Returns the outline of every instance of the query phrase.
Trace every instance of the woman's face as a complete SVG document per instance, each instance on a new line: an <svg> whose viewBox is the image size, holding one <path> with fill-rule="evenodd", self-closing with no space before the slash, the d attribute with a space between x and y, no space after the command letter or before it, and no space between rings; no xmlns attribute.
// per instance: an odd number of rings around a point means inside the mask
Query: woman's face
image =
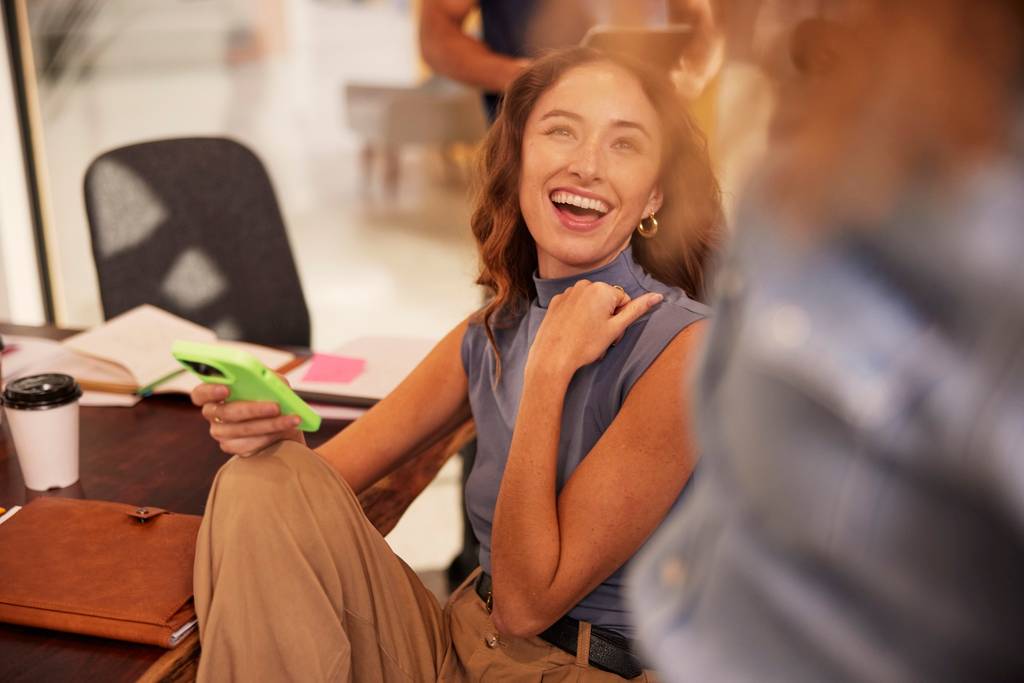
<svg viewBox="0 0 1024 683"><path fill-rule="evenodd" d="M662 198L658 178L661 161L662 133L656 111L631 73L614 64L602 62L575 67L567 72L539 98L527 120L523 139L519 197L521 211L537 247L539 275L546 278L570 276L602 266L613 260L627 245L640 219L660 209Z"/></svg>

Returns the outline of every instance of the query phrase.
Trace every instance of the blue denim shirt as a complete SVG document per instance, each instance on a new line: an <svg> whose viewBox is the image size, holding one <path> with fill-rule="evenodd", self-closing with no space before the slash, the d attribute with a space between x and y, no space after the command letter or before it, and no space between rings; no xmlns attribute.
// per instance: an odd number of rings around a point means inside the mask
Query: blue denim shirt
<svg viewBox="0 0 1024 683"><path fill-rule="evenodd" d="M773 224L764 204L740 216L741 231L724 271L696 396L702 459L690 495L632 566L630 591L642 641L666 681L936 681L1009 679L1024 676L1024 311L1024 162L1019 151L995 160L949 192L920 188L879 225L799 235Z"/></svg>

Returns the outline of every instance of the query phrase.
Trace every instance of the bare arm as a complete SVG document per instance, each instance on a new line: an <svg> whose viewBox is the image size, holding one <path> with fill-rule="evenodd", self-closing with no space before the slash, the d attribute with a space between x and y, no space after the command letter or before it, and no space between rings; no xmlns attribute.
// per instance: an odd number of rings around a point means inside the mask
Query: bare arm
<svg viewBox="0 0 1024 683"><path fill-rule="evenodd" d="M556 464L564 396L575 367L531 354L509 459L502 479L493 526L494 620L500 631L517 635L535 635L562 616L634 554L662 520L692 472L696 456L690 438L684 383L704 326L698 322L676 337L636 383L619 413L556 498Z"/></svg>
<svg viewBox="0 0 1024 683"><path fill-rule="evenodd" d="M460 346L468 324L464 321L443 338L438 344L399 386L354 423L318 448L317 452L336 469L357 494L400 465L422 448L459 425L470 417L467 379L461 360Z"/></svg>
<svg viewBox="0 0 1024 683"><path fill-rule="evenodd" d="M488 92L502 92L527 64L527 60L508 57L494 52L480 41L464 33L462 26L465 19L477 5L476 0L423 0L420 18L420 48L424 59L435 72Z"/></svg>

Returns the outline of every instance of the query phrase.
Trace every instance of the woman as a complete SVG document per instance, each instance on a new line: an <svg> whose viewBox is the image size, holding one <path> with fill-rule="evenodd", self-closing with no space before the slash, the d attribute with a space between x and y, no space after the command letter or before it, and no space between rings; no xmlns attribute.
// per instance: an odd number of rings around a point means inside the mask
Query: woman
<svg viewBox="0 0 1024 683"><path fill-rule="evenodd" d="M626 642L632 631L621 597L621 569L661 522L683 490L694 464L682 383L694 359L707 309L694 300L703 297L709 260L721 223L718 194L701 137L689 122L665 78L587 49L574 49L539 60L512 84L482 153L482 186L472 223L483 263L479 282L494 291L489 305L450 332L398 388L360 419L314 452L305 449L294 416L279 416L276 404L225 402L226 388L205 384L192 393L224 451L245 456L226 463L214 483L197 548L196 595L204 652L199 676L209 680L608 680L643 675ZM478 456L465 490L471 521L481 545L481 569L457 590L443 609L365 519L355 496L424 445L471 414L477 424Z"/></svg>

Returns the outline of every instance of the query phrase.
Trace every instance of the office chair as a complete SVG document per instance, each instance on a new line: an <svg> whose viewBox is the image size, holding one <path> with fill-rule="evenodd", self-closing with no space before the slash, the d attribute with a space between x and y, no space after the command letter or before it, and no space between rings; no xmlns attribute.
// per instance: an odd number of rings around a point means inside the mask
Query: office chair
<svg viewBox="0 0 1024 683"><path fill-rule="evenodd" d="M145 302L215 330L219 337L273 345L310 346L309 315L278 203L265 167L253 152L236 141L212 137L168 139L129 145L102 154L89 165L84 180L85 201L104 315L108 319Z"/></svg>

